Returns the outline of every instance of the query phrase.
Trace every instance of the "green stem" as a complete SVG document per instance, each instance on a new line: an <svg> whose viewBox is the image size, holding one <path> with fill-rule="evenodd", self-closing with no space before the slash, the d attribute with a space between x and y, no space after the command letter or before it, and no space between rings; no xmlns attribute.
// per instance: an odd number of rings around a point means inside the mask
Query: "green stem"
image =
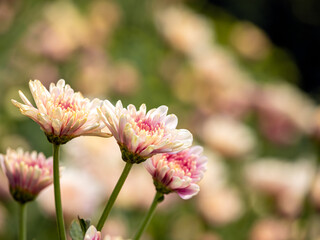
<svg viewBox="0 0 320 240"><path fill-rule="evenodd" d="M60 174L59 161L59 151L60 145L58 144L54 144L53 142L53 167L54 187L54 193L55 201L56 215L57 223L59 238L61 240L66 240L66 234L65 229L63 216L61 199L60 186L60 179L59 172Z"/></svg>
<svg viewBox="0 0 320 240"><path fill-rule="evenodd" d="M27 212L26 203L22 203L21 205L20 203L20 221L19 228L20 226L19 233L19 240L26 240L27 238L27 229L26 225L27 221L26 221L27 216Z"/></svg>
<svg viewBox="0 0 320 240"><path fill-rule="evenodd" d="M101 216L97 226L97 230L100 232L110 212L119 193L130 171L133 165L132 163L126 162L126 164L118 181L112 193L104 210Z"/></svg>
<svg viewBox="0 0 320 240"><path fill-rule="evenodd" d="M135 240L139 240L141 236L145 230L149 223L153 215L158 203L162 201L163 199L163 194L157 191L154 198L152 203L144 220L140 226L138 231L134 237L133 239Z"/></svg>

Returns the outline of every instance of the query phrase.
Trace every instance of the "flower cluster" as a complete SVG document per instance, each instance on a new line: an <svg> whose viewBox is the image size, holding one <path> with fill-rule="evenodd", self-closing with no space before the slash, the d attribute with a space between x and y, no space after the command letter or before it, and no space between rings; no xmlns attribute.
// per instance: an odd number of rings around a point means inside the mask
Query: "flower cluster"
<svg viewBox="0 0 320 240"><path fill-rule="evenodd" d="M53 170L52 157L46 159L42 153L37 154L35 151L31 153L25 152L20 148L17 150L8 149L6 155L0 155L0 159L3 170L9 180L9 184L10 192L14 199L20 203L24 203L33 200L38 194L42 190L52 183L53 179Z"/></svg>
<svg viewBox="0 0 320 240"><path fill-rule="evenodd" d="M96 228L91 225L83 235L84 240L101 240L101 230L133 164L144 162L146 168L152 176L156 191L154 199L147 216L136 235L134 239L139 239L145 228L158 202L164 200L163 195L176 191L182 199L189 199L199 192L198 182L202 179L206 166L207 158L202 155L203 149L199 146L191 147L194 136L186 129L177 129L178 119L175 114L168 114L168 106L162 106L147 111L146 105L142 104L138 110L131 104L124 108L120 99L115 106L107 100L104 101L97 99L91 101L72 89L64 80L59 80L55 86L52 82L48 91L39 80L29 82L30 89L37 107L33 106L23 93L19 91L20 96L24 104L12 100L13 104L19 108L22 113L37 122L45 133L48 139L53 145L53 157L47 161L42 153L25 153L20 149L16 152L9 149L6 156L1 156L1 162L4 170L9 180L10 191L15 200L22 203L22 214L24 203L33 200L42 189L54 182L54 195L59 237L62 240L66 239L61 199L59 168L59 145L67 142L76 137L88 135L104 137L114 137L119 145L123 160L127 163L113 191L98 223ZM25 233L21 230L21 239ZM104 240L111 239L107 235ZM23 224L20 229L24 229Z"/></svg>

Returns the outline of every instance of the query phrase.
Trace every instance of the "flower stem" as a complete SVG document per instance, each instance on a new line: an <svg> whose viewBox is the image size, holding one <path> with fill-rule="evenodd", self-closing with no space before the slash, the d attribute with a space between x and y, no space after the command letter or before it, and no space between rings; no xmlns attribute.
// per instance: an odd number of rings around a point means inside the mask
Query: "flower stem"
<svg viewBox="0 0 320 240"><path fill-rule="evenodd" d="M130 171L133 165L132 163L126 162L126 164L118 181L112 193L104 210L101 216L97 226L97 230L100 232L110 212L119 193Z"/></svg>
<svg viewBox="0 0 320 240"><path fill-rule="evenodd" d="M61 199L60 186L60 181L59 170L60 172L59 163L59 151L60 145L58 144L53 144L53 168L54 188L54 193L55 201L56 215L57 223L59 238L61 240L66 240L66 234L65 229L63 216Z"/></svg>
<svg viewBox="0 0 320 240"><path fill-rule="evenodd" d="M26 240L27 238L27 230L26 226L27 220L26 222L27 214L26 203L21 203L20 206L20 221L19 228L20 226L19 233L19 240Z"/></svg>
<svg viewBox="0 0 320 240"><path fill-rule="evenodd" d="M152 203L144 220L140 226L138 231L134 237L133 239L135 240L139 240L141 236L145 230L149 223L153 215L158 203L162 201L164 196L163 193L157 191L154 198Z"/></svg>

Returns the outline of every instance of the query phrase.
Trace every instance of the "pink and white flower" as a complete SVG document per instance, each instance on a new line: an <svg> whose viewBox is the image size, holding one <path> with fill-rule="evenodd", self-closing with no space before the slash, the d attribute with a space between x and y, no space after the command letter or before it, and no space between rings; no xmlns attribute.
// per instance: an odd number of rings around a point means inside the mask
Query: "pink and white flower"
<svg viewBox="0 0 320 240"><path fill-rule="evenodd" d="M143 162L148 158L159 153L167 153L178 152L191 146L193 138L191 133L187 130L183 129L176 129L178 121L177 117L173 114L167 115L168 107L166 106L161 106L146 112L146 105L142 104L138 110L131 104L125 109L119 100L115 107L106 99L98 110L100 113L102 120L106 125L117 141L121 149L123 160L135 163Z"/></svg>
<svg viewBox="0 0 320 240"><path fill-rule="evenodd" d="M29 82L29 86L35 102L36 106L35 108L20 90L19 94L24 104L12 99L12 103L20 109L21 113L27 116L38 123L47 136L49 141L57 144L61 144L65 143L73 138L83 135L89 135L105 137L109 137L112 135L102 130L105 126L100 120L97 109L101 104L101 100L97 99L90 101L89 99L85 98L78 92L75 93L73 89L61 79L56 83L58 84L51 83L49 91L44 87L40 81L36 80Z"/></svg>
<svg viewBox="0 0 320 240"><path fill-rule="evenodd" d="M6 155L0 154L0 159L2 168L8 179L9 183L10 192L14 199L19 202L24 203L33 200L39 193L42 190L48 186L53 183L53 164L52 157L46 159L42 152L38 154L34 151L30 153L29 152L25 152L20 148L16 151L8 148Z"/></svg>
<svg viewBox="0 0 320 240"><path fill-rule="evenodd" d="M101 240L101 233L98 231L97 230L92 224L87 230L85 236L84 235L84 240Z"/></svg>
<svg viewBox="0 0 320 240"><path fill-rule="evenodd" d="M196 183L201 180L206 169L207 157L202 156L203 148L199 146L195 146L174 154L159 154L152 157L147 160L144 164L149 173L152 175L157 191L162 192L164 195L173 191L178 193L179 196L183 199L188 199L192 197L198 193L200 189Z"/></svg>
<svg viewBox="0 0 320 240"><path fill-rule="evenodd" d="M85 235L84 240L101 240L102 238L101 236L101 232L96 229L92 224L87 230ZM105 240L124 240L123 238L118 236L114 237L109 236L111 235L107 235L102 239Z"/></svg>

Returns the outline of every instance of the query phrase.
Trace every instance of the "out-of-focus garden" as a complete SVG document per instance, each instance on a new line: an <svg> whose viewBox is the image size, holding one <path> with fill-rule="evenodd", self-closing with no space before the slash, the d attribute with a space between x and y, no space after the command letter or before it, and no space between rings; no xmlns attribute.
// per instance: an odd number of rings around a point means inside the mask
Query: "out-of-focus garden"
<svg viewBox="0 0 320 240"><path fill-rule="evenodd" d="M190 200L184 201L174 194L168 195L160 205L143 238L149 240L285 240L320 239L320 137L320 109L317 105L317 94L313 92L312 97L297 87L303 85L304 76L289 51L274 44L269 35L252 22L238 18L224 6L220 6L204 1L133 0L49 1L25 0L0 0L0 153L5 153L8 147L42 151L47 157L52 155L51 146L37 124L20 113L11 103L10 99L19 99L18 90L22 90L31 100L28 83L30 79L39 79L46 87L62 78L76 90L89 98L109 99L113 104L120 98L125 106L131 103L137 106L145 102L148 109L166 104L179 119L179 128L189 129L193 134L195 143L203 146L208 160L208 169L200 185L200 193ZM90 218L96 222L122 170L124 163L115 140L92 137L79 137L62 146L62 164L65 168L61 176L62 199L67 227L75 217ZM132 237L152 201L154 190L151 177L141 164L133 168L103 230L103 234L118 235L128 238ZM48 186L28 208L28 239L57 239L53 194L53 188ZM7 179L0 171L0 239L9 240L18 238L18 207L9 194Z"/></svg>

